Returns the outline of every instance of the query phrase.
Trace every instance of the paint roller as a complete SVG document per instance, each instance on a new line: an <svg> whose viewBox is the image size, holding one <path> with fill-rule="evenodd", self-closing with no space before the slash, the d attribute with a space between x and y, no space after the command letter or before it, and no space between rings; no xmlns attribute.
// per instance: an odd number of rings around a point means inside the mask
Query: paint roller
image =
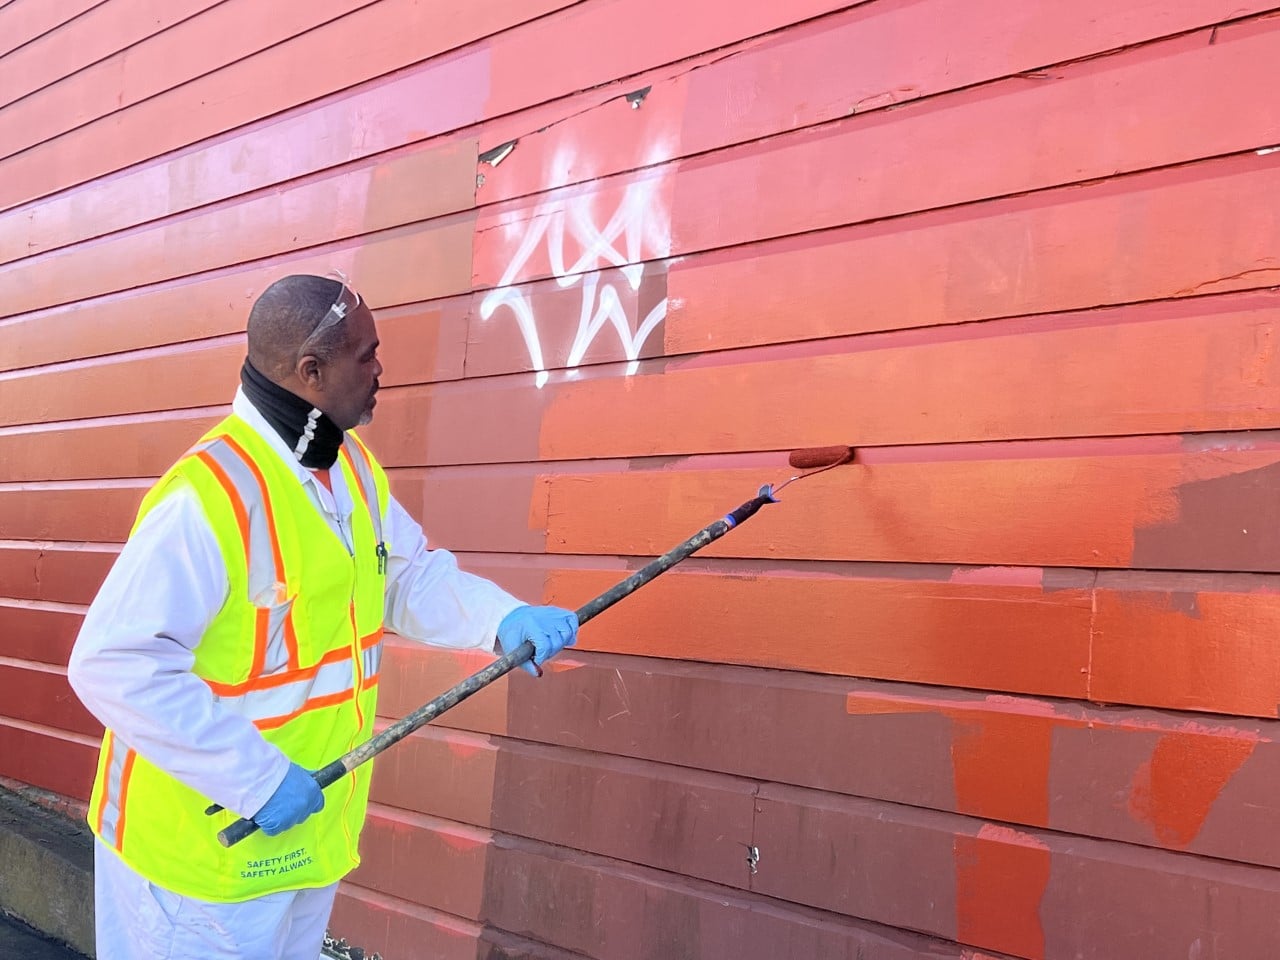
<svg viewBox="0 0 1280 960"><path fill-rule="evenodd" d="M583 624L752 517L765 505L778 502L777 494L790 483L851 462L855 456L855 449L847 446L828 446L795 450L788 456L788 463L794 469L802 471L775 488L769 484L760 487L756 496L703 528L680 544L621 581L577 610L579 624ZM535 652L532 642L526 641L515 650L488 665L347 753L312 774L322 789L332 784L418 729L533 657ZM218 833L218 838L224 847L230 847L256 832L259 825L249 819L239 819ZM205 811L213 815L223 808L213 805Z"/></svg>

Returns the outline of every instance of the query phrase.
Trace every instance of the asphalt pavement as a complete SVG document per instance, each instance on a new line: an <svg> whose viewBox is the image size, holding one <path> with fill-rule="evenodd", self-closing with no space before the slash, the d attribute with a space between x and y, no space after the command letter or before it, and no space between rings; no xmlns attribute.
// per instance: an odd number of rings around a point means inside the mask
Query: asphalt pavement
<svg viewBox="0 0 1280 960"><path fill-rule="evenodd" d="M85 960L84 955L63 945L54 943L21 922L0 912L0 960Z"/></svg>

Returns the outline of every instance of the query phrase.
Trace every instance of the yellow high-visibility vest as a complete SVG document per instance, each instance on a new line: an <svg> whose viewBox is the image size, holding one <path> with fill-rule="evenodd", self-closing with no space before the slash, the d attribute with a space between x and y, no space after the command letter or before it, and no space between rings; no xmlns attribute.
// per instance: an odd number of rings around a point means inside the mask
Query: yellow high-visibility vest
<svg viewBox="0 0 1280 960"><path fill-rule="evenodd" d="M337 462L355 501L350 532L354 550L350 552L309 499L294 470L240 417L232 415L215 427L156 483L140 507L137 523L179 483L196 493L226 561L228 597L196 648L193 670L208 686L221 707L249 718L265 738L306 769L318 769L370 737L373 730L382 647L384 574L381 520L390 499L385 473L354 434L347 434ZM259 832L227 850L215 834L237 818L231 811L207 817L208 800L147 761L107 730L89 808L89 823L96 835L145 878L180 894L212 902L237 902L276 891L322 886L336 881L359 864L358 841L366 813L370 771L367 764L326 789L324 810L275 838Z"/></svg>

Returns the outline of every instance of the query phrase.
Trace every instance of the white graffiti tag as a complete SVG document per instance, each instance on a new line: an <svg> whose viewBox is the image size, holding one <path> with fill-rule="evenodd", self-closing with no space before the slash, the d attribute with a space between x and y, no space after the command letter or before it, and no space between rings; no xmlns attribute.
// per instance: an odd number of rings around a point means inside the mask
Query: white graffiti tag
<svg viewBox="0 0 1280 960"><path fill-rule="evenodd" d="M591 211L593 196L587 195L549 201L538 208L531 219L522 224L524 231L498 285L480 303L480 317L488 321L501 306L509 308L517 321L540 387L547 383L548 375L533 302L527 285L513 285L543 242L553 281L561 291L576 287L582 292L577 327L565 361L570 368L580 365L599 332L608 325L615 331L629 365L627 373L635 373L644 343L666 316L669 301L665 294L666 258L670 252L669 216L657 194L660 181L655 177L630 184L606 225L598 227ZM648 305L640 294L643 282L650 277L662 280L661 299ZM571 262L566 262L575 250L578 256Z"/></svg>

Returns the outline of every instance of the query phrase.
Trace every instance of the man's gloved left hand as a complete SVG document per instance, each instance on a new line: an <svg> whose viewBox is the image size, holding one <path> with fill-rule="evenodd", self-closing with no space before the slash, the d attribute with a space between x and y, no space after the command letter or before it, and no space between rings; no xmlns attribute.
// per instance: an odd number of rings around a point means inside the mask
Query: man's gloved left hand
<svg viewBox="0 0 1280 960"><path fill-rule="evenodd" d="M325 804L324 794L311 773L294 762L289 768L283 780L265 804L252 818L267 836L275 836L300 823L321 810Z"/></svg>
<svg viewBox="0 0 1280 960"><path fill-rule="evenodd" d="M510 654L524 641L529 640L535 648L534 658L521 665L528 672L538 677L542 672L537 666L559 653L562 649L575 643L579 623L575 612L561 608L548 606L523 606L514 610L503 619L497 630L497 638L504 654Z"/></svg>

